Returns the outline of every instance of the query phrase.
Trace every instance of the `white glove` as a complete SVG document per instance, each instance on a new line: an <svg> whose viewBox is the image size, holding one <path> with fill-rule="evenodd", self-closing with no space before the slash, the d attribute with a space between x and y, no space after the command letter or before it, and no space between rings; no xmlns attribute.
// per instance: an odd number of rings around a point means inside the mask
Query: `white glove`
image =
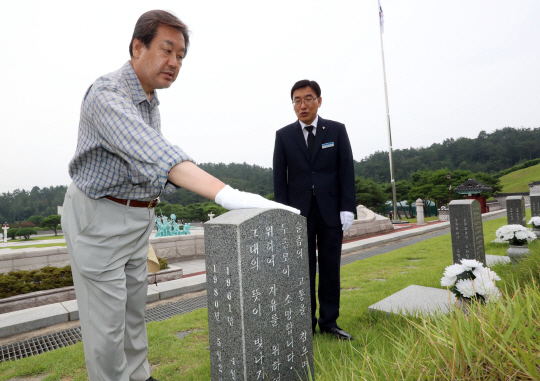
<svg viewBox="0 0 540 381"><path fill-rule="evenodd" d="M343 225L342 228L343 232L345 232L350 229L354 220L354 215L352 212L346 211L341 211L340 214L341 224Z"/></svg>
<svg viewBox="0 0 540 381"><path fill-rule="evenodd" d="M215 202L226 209L230 210L250 208L275 208L287 210L300 215L300 210L286 205L269 200L259 195L254 194L237 190L227 185L223 189L219 191L215 198Z"/></svg>

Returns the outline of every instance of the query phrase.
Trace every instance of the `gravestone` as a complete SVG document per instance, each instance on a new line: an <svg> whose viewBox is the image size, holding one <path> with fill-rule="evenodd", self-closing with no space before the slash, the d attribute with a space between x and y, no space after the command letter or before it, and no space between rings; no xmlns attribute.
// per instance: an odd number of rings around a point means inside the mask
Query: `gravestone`
<svg viewBox="0 0 540 381"><path fill-rule="evenodd" d="M308 254L306 222L304 217L280 209L241 209L226 213L204 224L210 350L211 360L211 381L235 380L248 381L264 380L277 381L309 380L308 373L313 374L313 342L311 321Z"/></svg>
<svg viewBox="0 0 540 381"><path fill-rule="evenodd" d="M523 196L510 196L506 198L507 220L508 225L513 224L521 225L526 227L526 218L525 201Z"/></svg>
<svg viewBox="0 0 540 381"><path fill-rule="evenodd" d="M416 204L417 220L417 225L424 225L424 206L423 202L420 198L416 200Z"/></svg>
<svg viewBox="0 0 540 381"><path fill-rule="evenodd" d="M460 263L461 259L474 259L486 265L486 261L481 210L481 206L479 202L475 200L468 199L466 200L454 200L449 203L451 232L453 259L453 263Z"/></svg>
<svg viewBox="0 0 540 381"><path fill-rule="evenodd" d="M540 216L540 181L534 181L529 184L530 192L530 197L531 215L532 217L536 216Z"/></svg>

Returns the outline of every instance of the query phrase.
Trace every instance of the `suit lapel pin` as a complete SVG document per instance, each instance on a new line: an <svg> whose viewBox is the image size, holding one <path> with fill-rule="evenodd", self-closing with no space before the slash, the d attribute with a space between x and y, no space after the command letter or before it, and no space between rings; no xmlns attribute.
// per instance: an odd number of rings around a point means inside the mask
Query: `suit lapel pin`
<svg viewBox="0 0 540 381"><path fill-rule="evenodd" d="M325 126L323 126L322 128L324 131L325 127Z"/></svg>

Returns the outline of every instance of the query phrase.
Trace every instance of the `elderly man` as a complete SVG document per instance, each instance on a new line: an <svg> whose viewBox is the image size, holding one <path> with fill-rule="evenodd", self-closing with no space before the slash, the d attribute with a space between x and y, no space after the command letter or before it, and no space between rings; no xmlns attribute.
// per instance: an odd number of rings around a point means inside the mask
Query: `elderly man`
<svg viewBox="0 0 540 381"><path fill-rule="evenodd" d="M171 192L182 187L215 201L227 209L258 207L271 208L282 207L298 213L298 211L270 201L259 196L235 190L198 168L181 148L168 142L162 135L156 90L170 87L177 77L189 46L188 28L176 16L164 11L149 11L141 16L137 22L129 48L131 59L118 70L97 79L86 92L82 103L77 148L74 156L69 165L69 174L73 180L65 196L62 224L69 252L79 310L87 370L90 381L138 381L151 380L147 358L148 346L144 319L147 289L147 263L148 241L154 222L154 208L161 193Z"/></svg>

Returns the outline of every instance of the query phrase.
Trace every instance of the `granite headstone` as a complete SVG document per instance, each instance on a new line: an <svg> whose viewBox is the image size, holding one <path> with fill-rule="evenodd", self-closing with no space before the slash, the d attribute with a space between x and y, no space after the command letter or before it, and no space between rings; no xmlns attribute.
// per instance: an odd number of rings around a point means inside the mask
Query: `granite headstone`
<svg viewBox="0 0 540 381"><path fill-rule="evenodd" d="M308 380L308 374L314 375L310 298L306 221L304 217L279 209L241 209L226 213L204 224L208 302L209 333L212 381L251 381L262 380L279 381Z"/></svg>
<svg viewBox="0 0 540 381"><path fill-rule="evenodd" d="M451 234L453 258L453 263L460 263L461 259L474 259L486 265L486 261L481 210L481 206L479 202L475 200L468 199L466 200L454 200L449 203L450 217Z"/></svg>
<svg viewBox="0 0 540 381"><path fill-rule="evenodd" d="M510 196L506 198L507 220L508 225L514 224L521 225L526 227L526 218L525 201L523 196Z"/></svg>
<svg viewBox="0 0 540 381"><path fill-rule="evenodd" d="M532 217L536 216L540 216L540 181L534 181L529 184L530 193L529 191L530 196L530 200L531 214Z"/></svg>

